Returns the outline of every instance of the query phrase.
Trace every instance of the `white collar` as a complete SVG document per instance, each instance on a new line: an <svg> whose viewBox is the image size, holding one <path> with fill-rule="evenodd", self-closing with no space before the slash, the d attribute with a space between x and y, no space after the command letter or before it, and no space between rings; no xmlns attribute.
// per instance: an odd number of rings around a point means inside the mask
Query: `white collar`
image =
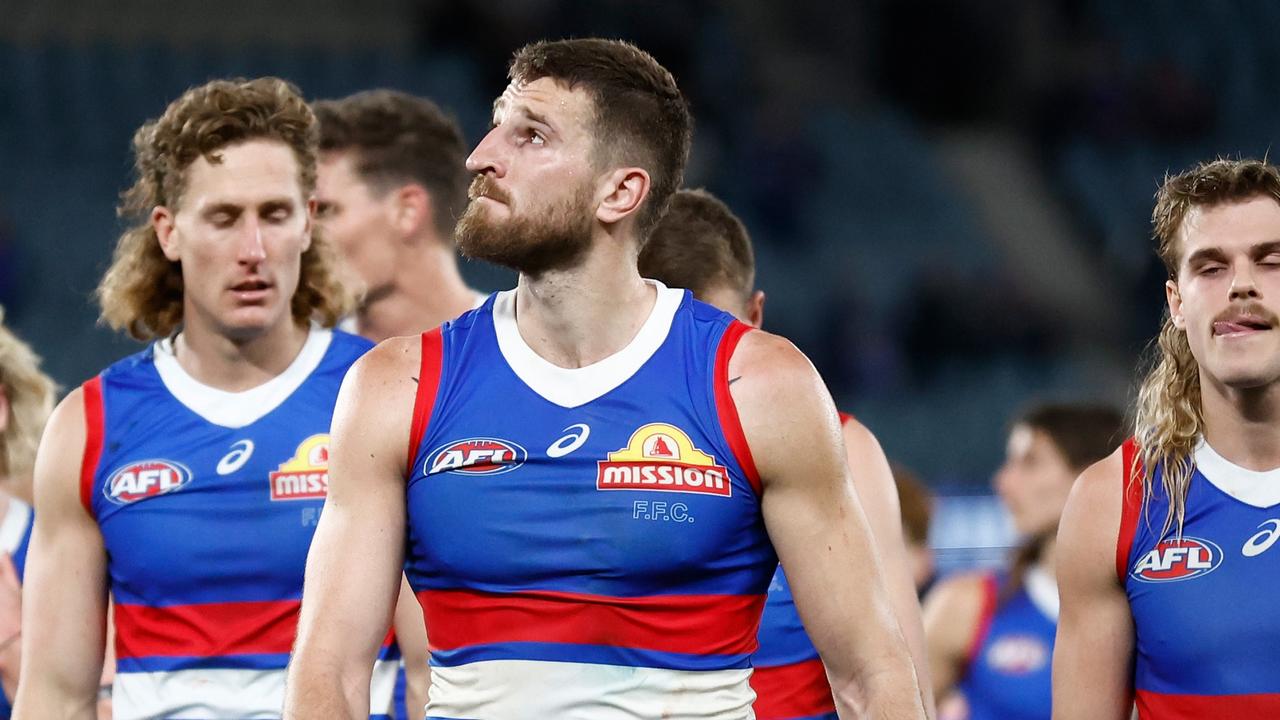
<svg viewBox="0 0 1280 720"><path fill-rule="evenodd" d="M1042 567L1038 565L1034 565L1027 570L1024 580L1024 586L1034 606L1047 617L1055 622L1059 619L1060 601L1056 580Z"/></svg>
<svg viewBox="0 0 1280 720"><path fill-rule="evenodd" d="M24 535L31 518L32 512L31 506L17 497L10 496L7 510L3 519L0 523L0 550L11 555L15 553Z"/></svg>
<svg viewBox="0 0 1280 720"><path fill-rule="evenodd" d="M1280 504L1280 468L1264 471L1251 470L1235 464L1225 458L1212 448L1202 437L1193 452L1193 459L1196 467L1206 480L1228 495L1248 505L1265 509Z"/></svg>
<svg viewBox="0 0 1280 720"><path fill-rule="evenodd" d="M661 346L669 333L675 314L684 296L684 290L668 288L656 280L645 280L657 289L657 298L651 313L634 338L621 350L593 364L580 368L562 368L546 360L529 347L521 335L515 317L516 290L498 292L493 307L493 319L499 349L512 370L533 391L554 404L567 408L574 408L596 400L620 385L637 372Z"/></svg>
<svg viewBox="0 0 1280 720"><path fill-rule="evenodd" d="M333 336L332 331L313 324L310 329L306 341L296 357L283 372L259 386L240 392L229 392L205 385L188 374L177 361L170 338L154 343L154 363L162 381L171 394L181 403L210 423L229 428L240 428L252 424L272 411L287 399L319 365L329 346Z"/></svg>

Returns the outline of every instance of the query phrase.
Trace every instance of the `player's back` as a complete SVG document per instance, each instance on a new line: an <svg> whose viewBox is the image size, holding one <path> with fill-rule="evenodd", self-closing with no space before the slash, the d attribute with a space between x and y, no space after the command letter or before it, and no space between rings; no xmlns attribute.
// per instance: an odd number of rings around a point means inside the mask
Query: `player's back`
<svg viewBox="0 0 1280 720"><path fill-rule="evenodd" d="M1169 503L1161 488L1162 467L1156 467L1153 479L1154 494L1145 510L1137 480L1126 491L1116 568L1129 600L1135 631L1135 690L1140 717L1222 718L1227 717L1280 717L1280 622L1274 610L1274 598L1280 595L1280 548L1273 547L1280 534L1280 470L1256 472L1232 464L1202 442L1193 454L1195 466L1190 482L1181 537L1175 530L1160 534ZM1137 447L1131 439L1123 448L1126 472L1136 464Z"/></svg>
<svg viewBox="0 0 1280 720"><path fill-rule="evenodd" d="M283 700L284 671L296 630L306 557L327 489L328 429L338 388L349 366L371 346L366 340L313 327L299 355L283 373L264 384L242 393L226 393L200 384L182 370L166 341L115 364L85 384L88 436L81 490L82 500L102 531L115 610L117 671L112 702L116 718L185 717L278 717ZM375 671L375 698L385 709L395 668L389 657Z"/></svg>
<svg viewBox="0 0 1280 720"><path fill-rule="evenodd" d="M424 607L432 646L433 674L429 718L685 719L750 717L749 660L766 587L776 560L764 530L755 478L728 393L727 359L744 328L724 313L661 286L650 318L627 348L595 365L575 370L553 367L524 344L514 323L514 294L505 292L423 339L424 358L408 492L410 536L408 576Z"/></svg>

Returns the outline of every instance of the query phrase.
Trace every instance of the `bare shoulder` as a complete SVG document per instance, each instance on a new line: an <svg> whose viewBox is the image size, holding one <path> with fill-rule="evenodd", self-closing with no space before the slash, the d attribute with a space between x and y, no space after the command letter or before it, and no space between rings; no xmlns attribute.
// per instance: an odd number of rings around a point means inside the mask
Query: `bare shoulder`
<svg viewBox="0 0 1280 720"><path fill-rule="evenodd" d="M987 573L970 572L952 575L938 582L931 590L926 599L926 606L945 615L952 621L962 621L967 618L976 622L986 601L987 585L990 581L990 577Z"/></svg>
<svg viewBox="0 0 1280 720"><path fill-rule="evenodd" d="M817 374L808 358L787 339L763 330L755 329L743 335L729 362L729 378L740 378L748 384L762 385L791 380L805 380ZM735 396L739 383L735 382Z"/></svg>
<svg viewBox="0 0 1280 720"><path fill-rule="evenodd" d="M809 359L789 341L779 336L760 330L753 330L743 336L729 361L728 374L732 396L749 438L751 426L758 423L784 424L791 421L804 421L815 415L830 415L830 419L837 423L833 405L824 384Z"/></svg>
<svg viewBox="0 0 1280 720"><path fill-rule="evenodd" d="M348 374L348 382L357 382L367 389L388 385L398 385L405 381L416 382L421 368L421 352L422 342L420 336L400 336L385 339L355 362Z"/></svg>
<svg viewBox="0 0 1280 720"><path fill-rule="evenodd" d="M1112 454L1088 467L1079 477L1073 486L1064 509L1059 537L1074 541L1090 541L1088 545L1094 545L1096 541L1114 542L1119 531L1124 483L1122 449L1117 449Z"/></svg>
<svg viewBox="0 0 1280 720"><path fill-rule="evenodd" d="M52 516L63 508L79 506L80 473L87 437L85 399L83 388L77 386L56 406L45 427L37 454L34 476L34 490L37 506L43 516Z"/></svg>
<svg viewBox="0 0 1280 720"><path fill-rule="evenodd" d="M862 452L882 452L881 446L875 434L855 417L849 416L841 423L841 432L847 448L853 453Z"/></svg>

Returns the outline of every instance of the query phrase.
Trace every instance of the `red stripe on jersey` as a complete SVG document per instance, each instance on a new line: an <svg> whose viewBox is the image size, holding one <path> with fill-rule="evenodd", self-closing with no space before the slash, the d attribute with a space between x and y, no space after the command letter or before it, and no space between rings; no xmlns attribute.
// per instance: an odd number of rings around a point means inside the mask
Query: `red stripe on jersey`
<svg viewBox="0 0 1280 720"><path fill-rule="evenodd" d="M714 372L714 390L716 406L722 429L736 460L754 490L759 494L762 488L757 469L743 430L738 412L730 391L728 373L728 366L734 350L743 336L754 328L739 321L733 321L726 329L720 341L716 356Z"/></svg>
<svg viewBox="0 0 1280 720"><path fill-rule="evenodd" d="M1225 695L1206 695L1166 694L1137 690L1136 703L1140 720L1198 720L1204 718L1280 718L1280 693Z"/></svg>
<svg viewBox="0 0 1280 720"><path fill-rule="evenodd" d="M851 414L841 411L837 410L840 421L842 427L855 420L855 417Z"/></svg>
<svg viewBox="0 0 1280 720"><path fill-rule="evenodd" d="M420 444L427 430L437 394L441 372L443 347L441 329L438 327L421 334L421 352L420 369L411 426L406 467L406 476L411 475Z"/></svg>
<svg viewBox="0 0 1280 720"><path fill-rule="evenodd" d="M86 438L81 462L80 481L80 499L90 517L96 517L92 505L92 492L98 464L100 459L104 432L104 414L100 376L96 376L82 384L84 407Z"/></svg>
<svg viewBox="0 0 1280 720"><path fill-rule="evenodd" d="M1122 484L1122 512L1117 539L1115 560L1117 576L1122 585L1125 581L1127 576L1129 556L1142 508L1142 479L1143 470L1138 459L1138 447L1134 438L1129 438L1122 446L1123 469Z"/></svg>
<svg viewBox="0 0 1280 720"><path fill-rule="evenodd" d="M998 594L997 578L993 575L989 574L982 578L982 589L983 595L981 613L967 652L967 664L971 665L976 661L980 650L988 635L997 608Z"/></svg>
<svg viewBox="0 0 1280 720"><path fill-rule="evenodd" d="M835 705L830 686L821 660L815 659L792 664L773 667L756 667L749 683L758 696L754 705L756 720L782 720L826 714L835 712Z"/></svg>
<svg viewBox="0 0 1280 720"><path fill-rule="evenodd" d="M439 650L452 650L469 646L516 642L563 643L619 647L698 655L730 655L752 653L756 648L756 636L765 595L671 595L640 597L615 597L546 591L501 594L459 590L425 590L416 594L423 608L431 648Z"/></svg>
<svg viewBox="0 0 1280 720"><path fill-rule="evenodd" d="M158 607L118 604L114 608L117 656L121 658L152 657L211 657L246 654L274 654L290 652L296 632L300 605L300 600L214 603Z"/></svg>

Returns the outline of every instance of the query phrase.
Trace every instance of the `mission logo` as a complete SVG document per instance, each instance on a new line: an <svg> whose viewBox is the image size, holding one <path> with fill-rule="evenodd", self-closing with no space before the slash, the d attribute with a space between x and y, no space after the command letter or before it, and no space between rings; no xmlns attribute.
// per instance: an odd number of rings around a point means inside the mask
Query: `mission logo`
<svg viewBox="0 0 1280 720"><path fill-rule="evenodd" d="M608 460L598 461L597 490L639 490L689 493L731 497L732 487L726 467L717 464L712 456L696 448L686 433L675 426L661 423L650 423L636 430L624 448L608 454Z"/></svg>
<svg viewBox="0 0 1280 720"><path fill-rule="evenodd" d="M329 448L329 434L316 434L305 439L297 448L293 457L280 465L277 470L269 473L270 499L276 501L323 499L327 496Z"/></svg>

